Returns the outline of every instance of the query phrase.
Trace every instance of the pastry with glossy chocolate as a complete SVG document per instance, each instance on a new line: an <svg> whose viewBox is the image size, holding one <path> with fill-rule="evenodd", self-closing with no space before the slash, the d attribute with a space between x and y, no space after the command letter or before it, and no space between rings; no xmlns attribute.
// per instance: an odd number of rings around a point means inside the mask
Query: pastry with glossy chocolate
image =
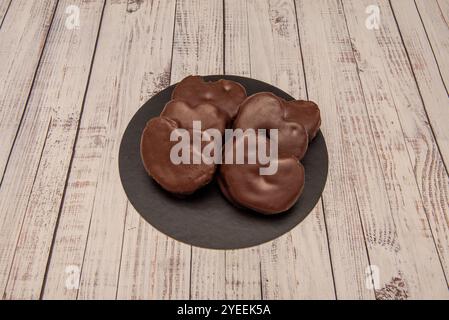
<svg viewBox="0 0 449 320"><path fill-rule="evenodd" d="M195 106L205 103L209 103L215 106L228 115L229 119L234 119L238 112L240 103L242 103L247 97L245 88L239 83L229 80L221 79L214 82L205 82L201 76L188 76L177 84L172 94L172 99L181 100L185 101L190 105Z"/></svg>
<svg viewBox="0 0 449 320"><path fill-rule="evenodd" d="M270 215L280 213L288 210L296 203L303 190L305 179L304 168L297 158L293 156L282 157L277 160L277 170L275 174L271 175L260 175L260 168L263 166L258 162L255 164L248 164L248 149L245 147L245 164L222 164L220 168L220 174L218 181L221 191L229 201L235 205L248 208L263 214ZM224 147L224 154L230 148L234 148L234 155L236 148L241 148L241 144L246 143L246 136L235 139L234 144L227 142ZM258 144L262 143L269 144L269 138L256 140Z"/></svg>
<svg viewBox="0 0 449 320"><path fill-rule="evenodd" d="M162 116L175 120L180 128L193 129L193 121L201 121L202 130L213 128L218 129L222 135L228 124L229 120L228 116L213 105L209 103L204 103L193 106L182 100L173 100L168 102L161 113Z"/></svg>
<svg viewBox="0 0 449 320"><path fill-rule="evenodd" d="M239 128L244 130L249 129L268 129L278 129L278 147L280 156L288 156L293 155L299 160L303 158L307 150L309 140L307 131L304 125L308 121L304 121L295 113L291 112L292 116L287 119L288 109L294 108L293 104L287 104L284 100L273 94L268 92L261 92L253 95L249 97L242 103L237 117L234 122L234 129Z"/></svg>
<svg viewBox="0 0 449 320"><path fill-rule="evenodd" d="M211 181L214 175L216 168L216 164L206 164L203 162L200 164L174 164L170 158L170 152L177 141L170 141L170 136L173 131L179 128L177 122L171 119L164 117L158 117L150 120L147 124L143 132L141 139L141 157L146 171L154 180L166 190L173 193L183 195L191 194ZM190 145L190 156L192 160L193 152L201 152L201 150L196 150Z"/></svg>
<svg viewBox="0 0 449 320"><path fill-rule="evenodd" d="M190 159L193 159L193 153L197 153L200 158L204 147L208 143L202 142L201 150L195 150L193 147L193 121L201 121L200 134L206 130L213 128L219 130L222 135L229 121L228 116L213 105L209 103L204 103L193 106L182 100L172 100L165 105L160 117L154 118L149 121L142 134L141 141L141 157L145 168L148 174L160 185L165 189L170 192L183 195L190 194L207 184L212 180L217 166L213 164L208 165L204 163L196 164L191 161L191 164L174 164L170 158L171 150L179 141L170 141L170 136L173 131L177 129L185 129L189 131L190 135ZM216 143L212 140L210 143Z"/></svg>
<svg viewBox="0 0 449 320"><path fill-rule="evenodd" d="M270 143L269 129L278 129L278 171L272 175L260 175L260 164L245 165L225 164L221 166L218 181L221 191L228 200L235 205L245 207L264 214L276 214L287 211L296 203L303 191L305 180L304 168L300 162L307 150L309 141L315 137L321 124L320 112L317 105L310 101L287 101L269 92L262 92L248 97L241 105L233 125L234 129L266 129L267 134L265 143ZM224 150L230 147L227 143ZM245 152L249 152L249 149L245 148ZM237 143L246 143L238 140ZM245 153L246 158L249 153Z"/></svg>
<svg viewBox="0 0 449 320"><path fill-rule="evenodd" d="M311 101L298 100L288 101L283 100L284 110L284 118L288 121L300 123L304 126L308 133L309 141L313 140L318 132L321 124L321 120L320 111L317 104Z"/></svg>

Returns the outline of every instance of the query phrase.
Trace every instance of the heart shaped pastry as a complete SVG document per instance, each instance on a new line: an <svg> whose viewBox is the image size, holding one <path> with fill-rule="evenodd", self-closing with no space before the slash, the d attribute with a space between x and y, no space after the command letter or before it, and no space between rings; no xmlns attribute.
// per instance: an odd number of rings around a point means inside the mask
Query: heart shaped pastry
<svg viewBox="0 0 449 320"><path fill-rule="evenodd" d="M180 128L193 129L193 121L200 121L202 130L213 128L218 129L222 135L228 124L229 120L228 116L213 105L209 103L204 103L194 106L189 105L188 103L182 100L173 100L168 102L161 113L162 116L175 120Z"/></svg>
<svg viewBox="0 0 449 320"><path fill-rule="evenodd" d="M308 147L309 139L315 138L321 123L319 108L315 103L307 101L286 101L271 93L263 92L250 96L240 105L239 112L234 122L233 129L242 129L246 132L251 129L265 129L265 140L257 140L257 149L263 146L267 151L267 145L277 141L278 155L276 160L277 170L272 174L262 176L261 171L262 165L258 162L251 164L222 164L218 181L222 192L227 199L235 205L245 207L264 214L277 214L288 210L294 205L302 193L305 181L305 174L303 165L299 162L304 156ZM228 149L243 144L245 145L245 159L249 158L254 149L247 148L248 140L246 136L242 138L236 137L233 147L230 140L225 146L225 155ZM277 137L270 137L270 129L277 129Z"/></svg>
<svg viewBox="0 0 449 320"><path fill-rule="evenodd" d="M313 140L319 130L321 123L320 111L318 105L311 101L295 100L291 101L287 101L283 100L284 110L284 118L288 121L300 123L304 126L307 131L309 137L309 141Z"/></svg>
<svg viewBox="0 0 449 320"><path fill-rule="evenodd" d="M260 175L260 169L268 165L262 165L258 160L253 165L249 163L250 152L247 145L247 135L235 138L233 143L229 140L224 147L224 157L231 147L235 155L239 148L244 148L245 152L245 164L222 164L220 168L220 174L218 181L221 191L230 202L238 206L245 207L261 213L269 215L284 212L291 208L297 201L303 190L305 179L304 168L295 156L291 156L275 159L277 168L276 173L269 175ZM257 140L257 148L264 144L267 149L270 142L268 138ZM242 144L247 146L242 147Z"/></svg>
<svg viewBox="0 0 449 320"><path fill-rule="evenodd" d="M177 84L172 94L172 99L181 100L185 101L192 106L196 106L205 103L209 103L215 106L228 115L229 119L234 119L238 112L240 103L244 101L247 97L245 88L239 83L232 81L223 79L213 82L205 82L201 76L188 76Z"/></svg>
<svg viewBox="0 0 449 320"><path fill-rule="evenodd" d="M308 134L302 122L296 116L286 120L287 107L286 102L275 95L267 92L255 94L249 97L242 103L237 117L234 122L234 129L238 128L245 129L278 129L278 137L279 155L284 156L288 156L292 155L301 160L307 151L308 143Z"/></svg>
<svg viewBox="0 0 449 320"><path fill-rule="evenodd" d="M216 168L216 164L207 164L203 161L199 164L175 164L171 156L171 152L178 141L170 141L171 134L179 128L178 123L171 119L164 117L158 117L150 120L147 124L143 132L141 139L141 157L145 168L148 174L160 185L166 190L173 193L183 195L191 194L211 181L214 175ZM191 143L189 148L190 154L190 159L193 159L195 153L201 157L201 150L197 150ZM193 131L191 129L188 134L193 135Z"/></svg>

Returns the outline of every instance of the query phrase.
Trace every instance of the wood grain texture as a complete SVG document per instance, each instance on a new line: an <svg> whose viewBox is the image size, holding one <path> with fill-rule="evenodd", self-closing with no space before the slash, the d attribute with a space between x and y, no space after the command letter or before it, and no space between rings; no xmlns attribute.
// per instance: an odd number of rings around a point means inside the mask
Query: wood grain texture
<svg viewBox="0 0 449 320"><path fill-rule="evenodd" d="M123 246L122 263L119 282L118 299L188 299L190 288L190 247L186 245L171 239L152 228L133 208L129 207L125 229L125 237ZM150 17L152 34L152 43L148 43L148 48L156 58L146 61L139 105L141 105L158 92L170 84L171 63L176 5L176 1L169 1L165 3L154 2ZM140 40L145 42L145 37Z"/></svg>
<svg viewBox="0 0 449 320"><path fill-rule="evenodd" d="M9 278L5 294L7 299L34 299L39 298L44 277L48 258L72 153L97 35L103 4L102 0L87 2L77 1L61 1L58 6L29 100L24 120L18 134L10 159L14 166L8 166L0 192L2 199L2 212L7 215L4 227L9 231L20 230L13 261L9 263L10 267ZM80 10L81 29L68 29L65 24L67 17L64 9L69 5L76 5ZM22 197L21 192L29 193L29 197ZM15 216L23 217L20 224ZM18 235L11 235L11 239L15 239ZM28 158L23 161L24 154Z"/></svg>
<svg viewBox="0 0 449 320"><path fill-rule="evenodd" d="M301 44L303 55L309 98L317 102L322 112L322 130L326 140L330 159L328 179L323 195L324 205L337 299L374 299L374 292L367 284L366 271L370 264L367 251L361 216L373 216L373 220L379 213L383 215L389 212L381 175L374 148L373 138L369 129L368 116L365 109L362 92L359 85L349 37L345 26L343 13L339 2L334 0L309 1L303 0L296 2ZM389 225L382 216L375 220L380 226ZM391 235L387 232L385 238Z"/></svg>
<svg viewBox="0 0 449 320"><path fill-rule="evenodd" d="M416 6L418 8L420 17L423 24L432 49L438 64L441 76L445 84L446 89L449 95L449 61L448 57L449 49L449 5L447 0L432 1L420 0L415 0Z"/></svg>
<svg viewBox="0 0 449 320"><path fill-rule="evenodd" d="M7 299L241 299L415 299L424 298L449 299L449 178L448 174L449 148L447 122L449 115L448 85L449 81L449 1L445 0L297 0L137 0L70 0L0 0L0 153L0 298ZM320 105L330 161L328 181L320 203L298 227L274 241L244 250L207 250L180 243L155 230L130 206L120 182L117 160L121 137L131 117L145 101L169 85L191 74L219 74L223 73L252 77L276 85L296 98L315 100ZM366 28L367 5L380 6L380 30ZM65 25L68 5L80 6L80 28L68 29ZM379 287L373 288L369 270L379 271Z"/></svg>
<svg viewBox="0 0 449 320"><path fill-rule="evenodd" d="M436 0L444 19L445 23L449 26L449 2L446 0Z"/></svg>
<svg viewBox="0 0 449 320"><path fill-rule="evenodd" d="M415 174L422 197L424 205L444 268L447 280L449 273L449 179L447 173L449 162L449 131L446 123L449 118L449 101L447 93L439 73L437 65L422 24L412 24L408 21L419 21L419 14L413 1L407 0L397 0L391 2L394 15L401 34L408 58L410 59L413 75L417 82L420 96L424 104L424 109L415 93L408 96L414 98L414 102L403 115L401 120L411 156ZM413 89L413 82L408 71L408 81ZM402 56L401 63L406 64L406 58ZM438 151L438 146L441 153L442 160Z"/></svg>
<svg viewBox="0 0 449 320"><path fill-rule="evenodd" d="M442 156L446 166L449 167L449 132L446 121L449 117L449 105L448 93L440 74L439 67L432 50L426 32L422 23L410 23L410 21L420 21L420 16L413 0L396 0L391 2L394 13L413 71L415 77L425 106L425 110L427 114ZM448 59L446 54L445 59ZM448 3L448 1L443 2Z"/></svg>
<svg viewBox="0 0 449 320"><path fill-rule="evenodd" d="M318 203L316 208L301 224L288 234L269 243L260 246L262 294L264 299L318 299L330 299L335 298L323 213L321 209L321 203ZM249 58L251 77L276 85L298 99L307 97L295 13L294 1L247 1L248 36L250 49Z"/></svg>
<svg viewBox="0 0 449 320"><path fill-rule="evenodd" d="M105 10L83 116L71 171L49 271L46 292L49 297L108 299L116 299L119 277L124 233L126 229L125 218L126 214L133 216L137 214L129 205L121 185L117 165L118 149L124 129L144 98L151 90L158 91L166 85L166 80L170 65L169 60L173 25L165 21L164 15L172 12L173 2L154 3L150 1L142 2L139 7L129 7L126 2L107 2ZM80 290L67 290L64 285L67 275L62 273L67 265L76 265L82 270ZM123 287L131 275L125 270L123 281Z"/></svg>
<svg viewBox="0 0 449 320"><path fill-rule="evenodd" d="M0 141L0 180L2 180L8 160L22 117L41 55L56 6L56 0L18 0L12 2L7 14L4 19L0 32L0 42L2 46L0 50L0 92L0 130L2 134Z"/></svg>
<svg viewBox="0 0 449 320"><path fill-rule="evenodd" d="M2 44L0 51L0 80L2 84L0 88L0 129L2 133L2 139L0 139L0 173L2 182L0 189L1 200L0 209L0 296L4 295L18 238L24 215L25 208L28 200L33 177L19 171L15 171L15 163L9 172L9 178L4 179L4 172L27 99L52 17L55 7L55 2L16 1L11 7L0 31L0 40ZM15 153L19 158L19 163L23 165L29 160L39 156L41 149L33 144L30 149L24 149L19 146L16 147ZM40 141L44 140L46 136L39 136ZM32 39L36 40L32 46Z"/></svg>
<svg viewBox="0 0 449 320"><path fill-rule="evenodd" d="M382 17L379 30L370 30L365 27L365 9L371 4L369 0L361 1L343 0L346 19L362 88L364 93L366 106L387 190L387 197L391 211L391 222L394 232L394 240L392 248L396 251L387 265L397 267L398 275L392 274L385 279L400 279L404 284L405 291L402 297L415 299L424 298L440 298L449 297L447 285L435 245L418 185L414 173L414 160L420 172L423 167L428 169L431 165L426 161L426 153L438 157L438 153L423 113L423 107L409 65L388 1L378 1ZM369 244L376 243L377 239L368 234ZM383 293L381 289L376 291L377 298L383 298ZM376 262L370 252L371 263ZM385 267L379 262L378 266L381 270ZM386 261L387 255L383 254L381 258ZM425 175L433 175L432 171Z"/></svg>
<svg viewBox="0 0 449 320"><path fill-rule="evenodd" d="M1 28L4 18L9 8L10 4L12 0L1 0L0 3L0 28Z"/></svg>
<svg viewBox="0 0 449 320"><path fill-rule="evenodd" d="M219 0L198 0L192 1L178 0L177 4L174 41L173 46L173 56L171 78L171 83L176 83L186 76L193 74L205 75L223 73L223 2ZM210 250L193 247L191 258L190 299L221 299L225 297L225 253L221 250Z"/></svg>
<svg viewBox="0 0 449 320"><path fill-rule="evenodd" d="M224 3L224 25L225 67L225 73L247 77L251 77L249 33L247 6L247 2L236 0L226 0ZM260 264L260 251L258 246L240 250L228 250L225 254L225 263L226 299L262 299L262 294Z"/></svg>

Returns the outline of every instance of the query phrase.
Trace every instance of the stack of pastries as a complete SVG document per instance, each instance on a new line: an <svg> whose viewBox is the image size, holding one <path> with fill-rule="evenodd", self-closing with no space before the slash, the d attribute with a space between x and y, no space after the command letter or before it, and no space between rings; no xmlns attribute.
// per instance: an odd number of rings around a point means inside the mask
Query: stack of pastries
<svg viewBox="0 0 449 320"><path fill-rule="evenodd" d="M281 213L290 209L298 200L304 188L305 172L301 161L306 153L310 141L316 136L321 124L319 107L311 101L287 101L269 92L261 92L248 97L245 88L239 83L223 79L213 82L205 82L201 76L189 76L177 84L172 95L172 100L168 102L159 116L150 120L143 131L141 139L141 156L146 171L163 189L178 195L189 195L212 181L216 177L223 195L236 206L248 208L256 212L268 215ZM199 163L173 163L170 154L177 141L170 140L173 130L182 129L192 135L205 133L209 129L215 129L222 134L222 161L228 152L236 158L238 148L244 149L243 163L227 162L220 164L203 161ZM275 138L276 144L276 171L271 174L261 174L261 168L269 166L253 156L254 150L270 150ZM250 139L247 134L250 130L267 133L256 137L257 148L253 149L248 147ZM233 136L229 140L224 139L226 129L239 130L245 134ZM191 146L190 151L192 159L195 152L202 152ZM194 121L201 121L201 129L193 126ZM270 136L271 129L276 129L277 137ZM208 143L201 141L201 148L205 148Z"/></svg>

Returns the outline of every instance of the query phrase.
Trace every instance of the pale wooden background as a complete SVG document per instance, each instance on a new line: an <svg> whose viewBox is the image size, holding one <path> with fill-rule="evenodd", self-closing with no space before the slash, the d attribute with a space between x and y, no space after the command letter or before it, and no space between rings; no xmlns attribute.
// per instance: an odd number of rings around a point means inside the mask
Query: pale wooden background
<svg viewBox="0 0 449 320"><path fill-rule="evenodd" d="M7 299L116 299L164 299L233 298L258 299L319 298L328 299L449 298L449 124L449 0L201 0L135 1L117 0L0 0L0 297ZM148 225L127 201L119 179L117 159L120 140L127 123L139 107L158 91L190 74L225 74L248 76L274 84L298 98L314 99L322 108L323 132L329 148L330 172L322 200L305 221L289 233L272 242L246 250L216 251L196 248L171 240ZM380 6L380 30L370 30L365 26L368 5ZM66 27L70 4L80 7L80 27L73 29ZM373 289L366 285L369 265L379 273L379 288ZM73 278L70 265L81 270L79 291L71 286Z"/></svg>

